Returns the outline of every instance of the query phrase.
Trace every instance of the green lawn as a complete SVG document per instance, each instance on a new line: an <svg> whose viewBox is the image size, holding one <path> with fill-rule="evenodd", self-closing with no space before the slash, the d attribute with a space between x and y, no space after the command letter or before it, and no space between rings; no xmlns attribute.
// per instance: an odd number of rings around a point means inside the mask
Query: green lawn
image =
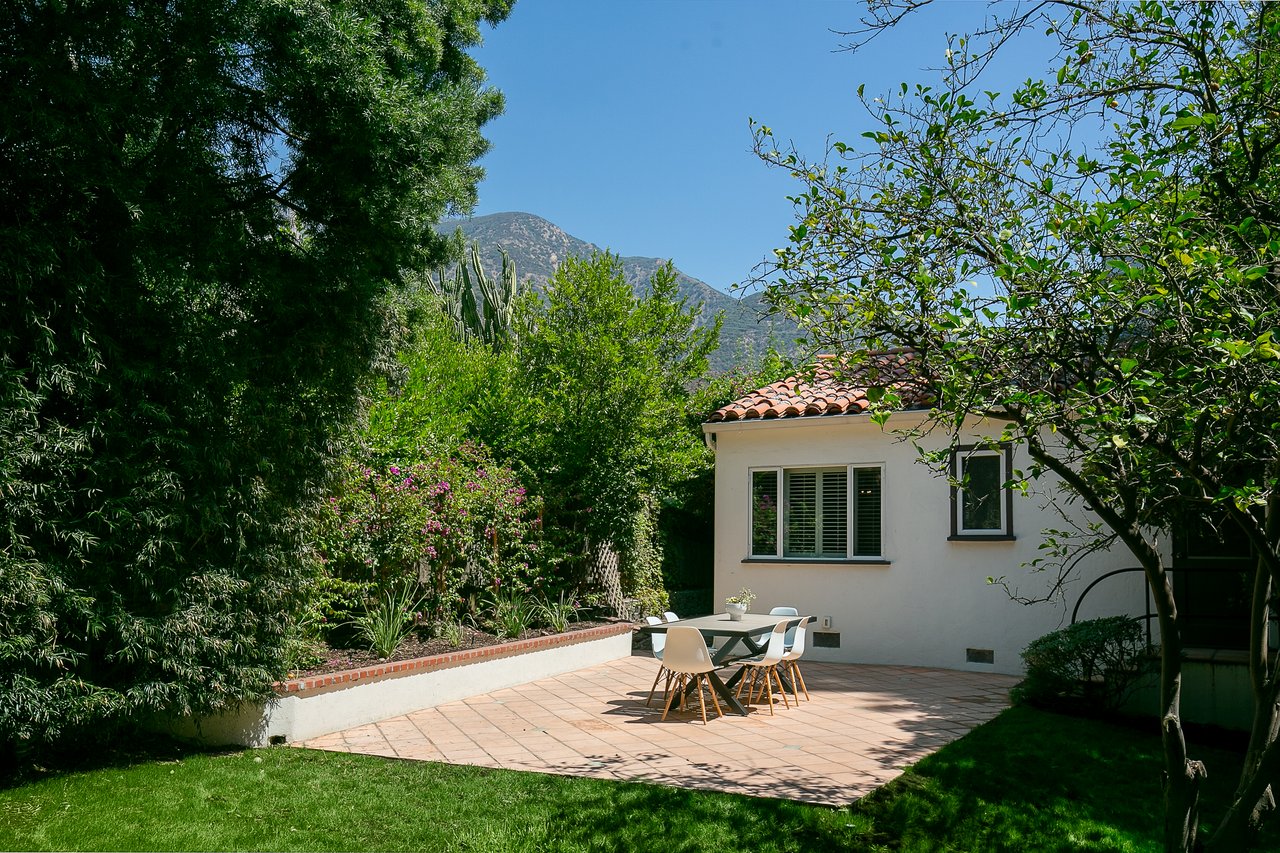
<svg viewBox="0 0 1280 853"><path fill-rule="evenodd" d="M692 851L955 850L960 851L1157 850L1159 801L1158 742L1151 726L1138 729L1018 708L1011 711L916 766L902 778L850 808L836 809L651 786L412 762L284 748L216 754L189 754L55 774L0 791L0 848L30 850L163 850ZM1232 786L1233 761L1226 751L1198 749L1210 766L1212 796Z"/></svg>

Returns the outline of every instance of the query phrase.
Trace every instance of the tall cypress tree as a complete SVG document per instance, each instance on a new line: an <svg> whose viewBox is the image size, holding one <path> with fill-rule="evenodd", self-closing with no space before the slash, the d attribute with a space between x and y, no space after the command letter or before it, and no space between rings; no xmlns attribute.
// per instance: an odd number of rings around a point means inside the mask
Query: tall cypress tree
<svg viewBox="0 0 1280 853"><path fill-rule="evenodd" d="M510 0L219 0L162 2L17 0L0 13L0 425L0 743L11 747L147 711L208 712L263 693L279 670L302 565L298 521L322 478L333 437L350 416L379 344L382 299L404 270L438 262L445 246L432 224L473 204L484 142L479 128L501 110L501 99L464 49L480 40L479 22L505 18Z"/></svg>

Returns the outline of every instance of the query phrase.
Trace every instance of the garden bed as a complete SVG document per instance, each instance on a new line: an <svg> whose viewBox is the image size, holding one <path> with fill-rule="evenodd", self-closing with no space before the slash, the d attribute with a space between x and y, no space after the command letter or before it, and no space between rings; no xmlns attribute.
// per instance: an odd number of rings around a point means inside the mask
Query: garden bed
<svg viewBox="0 0 1280 853"><path fill-rule="evenodd" d="M478 648L485 648L513 642L535 639L557 634L549 629L528 629L517 638L505 638L477 629L463 628L462 643L455 645L442 638L423 639L413 635L409 636L392 656L384 659L368 649L325 647L321 663L291 673L291 679L302 679L312 676L379 666L385 664L458 653ZM617 619L593 619L571 622L566 634L616 624Z"/></svg>

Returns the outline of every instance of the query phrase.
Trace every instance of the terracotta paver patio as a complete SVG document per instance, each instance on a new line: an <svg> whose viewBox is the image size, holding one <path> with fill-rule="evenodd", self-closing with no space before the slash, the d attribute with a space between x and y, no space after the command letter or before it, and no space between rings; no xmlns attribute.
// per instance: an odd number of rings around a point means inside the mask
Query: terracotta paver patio
<svg viewBox="0 0 1280 853"><path fill-rule="evenodd" d="M803 669L812 700L786 710L778 698L774 717L765 706L753 706L750 715L716 718L708 700L709 725L703 726L696 704L661 721L660 692L650 708L644 704L658 664L653 658L636 656L304 741L297 746L410 759L660 784L836 805L847 804L900 774L903 768L996 716L1007 704L1007 692L1018 680L1010 676L923 668L803 662Z"/></svg>

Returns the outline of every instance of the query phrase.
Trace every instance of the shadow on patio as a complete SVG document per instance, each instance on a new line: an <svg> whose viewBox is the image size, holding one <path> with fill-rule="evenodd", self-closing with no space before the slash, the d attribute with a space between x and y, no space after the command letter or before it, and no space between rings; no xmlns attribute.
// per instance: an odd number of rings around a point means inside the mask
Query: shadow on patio
<svg viewBox="0 0 1280 853"><path fill-rule="evenodd" d="M659 697L647 708L645 702L657 665L650 657L632 657L305 741L299 746L489 767L662 784L682 788L711 790L832 805L847 804L897 776L904 768L998 714L1006 706L1008 689L1018 680L1010 676L919 668L803 662L812 700L786 710L778 701L775 716L759 705L746 717L728 714L703 725L695 705L662 721Z"/></svg>

